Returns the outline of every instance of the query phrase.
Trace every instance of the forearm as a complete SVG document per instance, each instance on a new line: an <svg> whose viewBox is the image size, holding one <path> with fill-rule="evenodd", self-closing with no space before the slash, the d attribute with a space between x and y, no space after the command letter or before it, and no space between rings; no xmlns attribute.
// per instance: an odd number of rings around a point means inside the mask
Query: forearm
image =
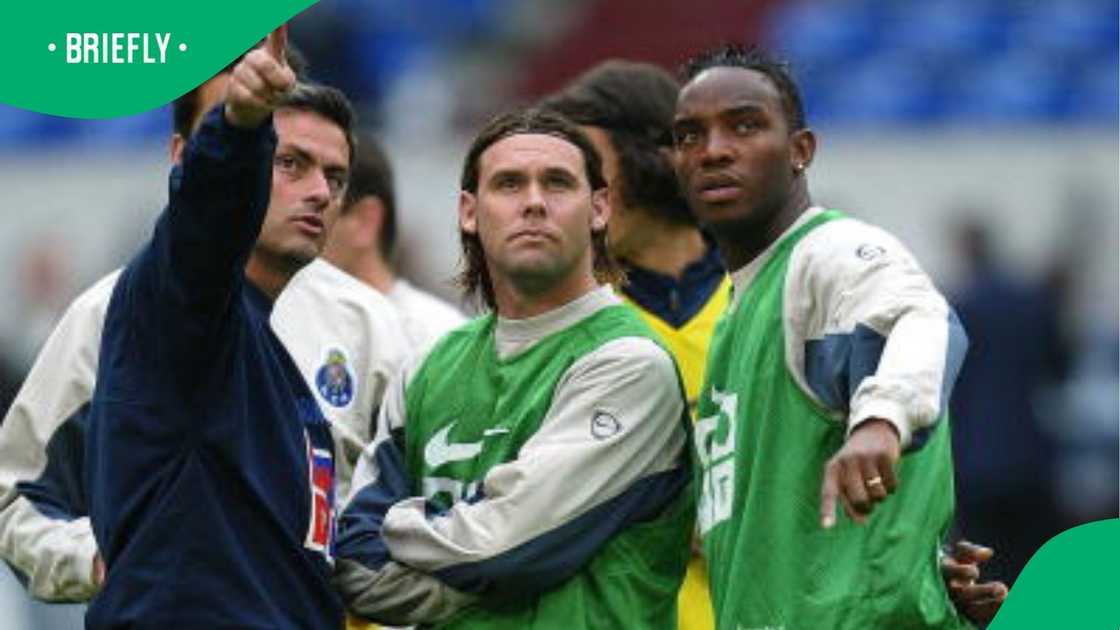
<svg viewBox="0 0 1120 630"><path fill-rule="evenodd" d="M375 570L357 561L339 558L336 566L334 583L352 613L378 623L395 626L402 626L425 623L430 624L445 620L476 601L477 597L457 591L430 575L395 562L387 562Z"/></svg>
<svg viewBox="0 0 1120 630"><path fill-rule="evenodd" d="M257 238L269 203L271 188L272 163L277 141L270 117L283 94L295 86L295 76L286 64L287 26L283 24L266 37L266 45L248 51L229 75L222 104L207 114L187 144L178 174L171 177L166 240L160 261L174 275L179 264L189 272L178 278L203 287L228 284L230 275L238 274ZM179 285L172 288L188 295L193 287Z"/></svg>
<svg viewBox="0 0 1120 630"><path fill-rule="evenodd" d="M682 456L685 440L684 402L674 366L658 347L623 344L616 357L608 352L571 367L571 378L559 385L551 407L538 432L522 446L516 459L491 468L483 480L480 500L456 502L447 512L433 515L423 497L414 497L393 506L386 516L382 534L393 559L437 576L456 588L496 596L522 596L546 590L578 571L609 539L630 524L652 517L677 497L688 479ZM590 431L596 417L602 428Z"/></svg>
<svg viewBox="0 0 1120 630"><path fill-rule="evenodd" d="M114 300L119 317L133 330L130 339L151 336L161 341L135 350L156 361L151 369L161 371L174 370L188 377L204 372L202 364L213 359L211 343L220 328L228 323L235 293L244 279L244 266L261 225L269 197L271 155L276 141L270 125L249 131L233 128L224 120L219 107L207 115L185 150L182 165L174 168L170 177L168 206L158 220L151 239L122 275Z"/></svg>
<svg viewBox="0 0 1120 630"><path fill-rule="evenodd" d="M26 581L28 590L34 597L48 601L80 602L89 600L99 590L93 579L93 563L97 550L88 518L62 520L50 518L39 512L31 502L22 497L18 497L0 510L0 556L12 566Z"/></svg>
<svg viewBox="0 0 1120 630"><path fill-rule="evenodd" d="M473 597L457 591L430 575L390 560L381 532L385 514L391 506L407 497L410 485L403 467L403 454L392 439L378 441L364 453L355 476L358 485L339 521L339 538L336 548L335 587L352 613L379 623L390 625L407 625L439 622L473 601Z"/></svg>
<svg viewBox="0 0 1120 630"><path fill-rule="evenodd" d="M187 263L220 274L246 256L256 240L270 197L272 162L276 139L270 120L253 129L243 129L230 125L219 106L207 114L187 144L180 166L173 170L169 184L168 244L176 258L162 262L171 265Z"/></svg>
<svg viewBox="0 0 1120 630"><path fill-rule="evenodd" d="M391 388L379 417L376 437L361 455L353 478L354 491L339 519L334 584L348 608L354 614L383 624L402 625L437 622L450 616L474 599L456 591L432 576L391 560L382 537L382 524L389 507L409 497L412 485L404 464L402 386L399 382Z"/></svg>
<svg viewBox="0 0 1120 630"><path fill-rule="evenodd" d="M931 281L901 242L881 230L854 220L831 221L810 233L794 250L784 297L788 367L796 380L839 419L846 419L848 433L872 417L889 421L899 434L903 448L910 444L912 434L932 425L941 414L967 347L967 340L953 312Z"/></svg>
<svg viewBox="0 0 1120 630"><path fill-rule="evenodd" d="M340 518L334 584L347 607L352 613L382 624L405 625L439 622L473 601L472 597L457 591L431 575L392 561L380 535L385 512L403 496L390 477L380 476L379 482L359 488ZM383 454L378 459L387 464L387 456Z"/></svg>
<svg viewBox="0 0 1120 630"><path fill-rule="evenodd" d="M0 555L21 575L33 597L51 601L85 601L97 591L90 572L96 548L84 505L83 465L84 409L92 393L104 312L117 277L116 272L101 279L71 304L41 350L18 395L0 424Z"/></svg>
<svg viewBox="0 0 1120 630"><path fill-rule="evenodd" d="M852 397L849 418L849 432L871 418L882 418L893 424L905 449L916 440L920 444L923 431L934 425L947 407L948 397L967 348L967 338L959 322L947 308L916 306L902 314L895 322L886 341L877 370L861 382Z"/></svg>

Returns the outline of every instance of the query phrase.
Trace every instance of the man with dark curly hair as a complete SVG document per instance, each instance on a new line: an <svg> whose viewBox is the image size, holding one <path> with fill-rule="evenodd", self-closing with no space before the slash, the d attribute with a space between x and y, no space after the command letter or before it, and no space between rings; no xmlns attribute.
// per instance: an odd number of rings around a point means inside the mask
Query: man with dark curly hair
<svg viewBox="0 0 1120 630"><path fill-rule="evenodd" d="M811 203L806 174L816 152L816 135L807 127L799 91L785 66L757 48L728 47L702 54L687 65L673 125L679 179L693 212L714 237L733 279L734 297L712 341L694 436L697 459L698 526L709 565L717 628L954 628L968 625L951 605L938 565L938 547L951 521L954 507L953 474L946 403L968 342L953 311L903 245L882 230Z"/></svg>

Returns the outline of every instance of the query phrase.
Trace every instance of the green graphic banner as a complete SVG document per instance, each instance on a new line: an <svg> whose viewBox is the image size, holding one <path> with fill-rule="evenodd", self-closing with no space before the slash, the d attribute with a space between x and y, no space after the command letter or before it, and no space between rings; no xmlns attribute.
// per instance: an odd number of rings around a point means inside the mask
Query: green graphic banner
<svg viewBox="0 0 1120 630"><path fill-rule="evenodd" d="M1066 531L1048 541L1028 562L993 622L989 626L989 630L1055 629L1102 630L1117 630L1120 626L1120 518L1086 524Z"/></svg>
<svg viewBox="0 0 1120 630"><path fill-rule="evenodd" d="M313 4L317 0L198 0L176 3L129 0L106 2L83 0L62 0L41 3L9 2L0 13L0 57L7 74L0 86L0 103L46 114L82 118L106 118L135 114L164 105L208 79L276 27Z"/></svg>

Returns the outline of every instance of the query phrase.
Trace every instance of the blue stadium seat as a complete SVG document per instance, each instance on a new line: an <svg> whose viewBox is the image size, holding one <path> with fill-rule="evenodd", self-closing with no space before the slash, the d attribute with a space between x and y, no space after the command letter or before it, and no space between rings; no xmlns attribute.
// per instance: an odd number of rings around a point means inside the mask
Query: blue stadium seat
<svg viewBox="0 0 1120 630"><path fill-rule="evenodd" d="M862 58L872 53L878 48L880 31L878 14L870 8L871 3L833 1L829 2L803 2L793 3L777 9L769 21L770 44L780 49L794 61L819 67L825 64L841 64Z"/></svg>
<svg viewBox="0 0 1120 630"><path fill-rule="evenodd" d="M1081 58L1110 54L1115 55L1120 34L1120 13L1116 2L1105 0L1064 0L1047 2L1031 3L1032 10L1024 13L1023 20L1013 28L1013 40L1016 46L1067 56L1077 56Z"/></svg>
<svg viewBox="0 0 1120 630"><path fill-rule="evenodd" d="M1093 124L1117 125L1120 110L1120 63L1115 55L1097 63L1084 67L1075 80L1070 82L1070 120Z"/></svg>
<svg viewBox="0 0 1120 630"><path fill-rule="evenodd" d="M935 0L921 3L892 4L886 9L883 27L884 47L913 54L950 55L989 55L1001 51L1006 45L1006 28L1001 16L992 6L981 1Z"/></svg>
<svg viewBox="0 0 1120 630"><path fill-rule="evenodd" d="M105 145L123 144L124 145L165 140L171 136L172 117L169 105L138 114L110 119L78 121L75 139L85 143L95 143Z"/></svg>
<svg viewBox="0 0 1120 630"><path fill-rule="evenodd" d="M40 114L6 105L0 103L0 148L18 148L39 145L49 145L67 141L73 136L76 128L80 122L73 119Z"/></svg>
<svg viewBox="0 0 1120 630"><path fill-rule="evenodd" d="M931 69L922 59L896 54L884 54L871 59L847 73L842 80L835 83L838 93L831 101L836 113L845 123L860 124L924 124L941 119L945 108L944 98L939 91L939 84L930 73Z"/></svg>
<svg viewBox="0 0 1120 630"><path fill-rule="evenodd" d="M1120 14L1117 3L1110 0L1059 0L1025 3L1020 0L930 0L902 3L885 0L830 0L819 2L798 2L778 7L769 21L771 45L791 60L805 89L807 108L814 120L835 123L959 123L1005 121L1009 123L1067 123L1079 121L1115 124L1117 95L1116 59L1120 54Z"/></svg>
<svg viewBox="0 0 1120 630"><path fill-rule="evenodd" d="M1047 56L1028 51L1022 51L998 58L986 64L982 64L962 74L949 101L952 107L952 118L957 121L1020 123L1037 122L1060 122L1068 116L1068 91L1063 68Z"/></svg>

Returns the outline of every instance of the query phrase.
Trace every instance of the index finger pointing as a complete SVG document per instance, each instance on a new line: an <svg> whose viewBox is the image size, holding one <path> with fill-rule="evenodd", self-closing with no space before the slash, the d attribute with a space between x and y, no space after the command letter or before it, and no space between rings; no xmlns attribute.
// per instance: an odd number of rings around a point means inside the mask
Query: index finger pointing
<svg viewBox="0 0 1120 630"><path fill-rule="evenodd" d="M287 66L286 56L288 37L288 25L285 23L278 27L267 36L266 48L281 66Z"/></svg>

